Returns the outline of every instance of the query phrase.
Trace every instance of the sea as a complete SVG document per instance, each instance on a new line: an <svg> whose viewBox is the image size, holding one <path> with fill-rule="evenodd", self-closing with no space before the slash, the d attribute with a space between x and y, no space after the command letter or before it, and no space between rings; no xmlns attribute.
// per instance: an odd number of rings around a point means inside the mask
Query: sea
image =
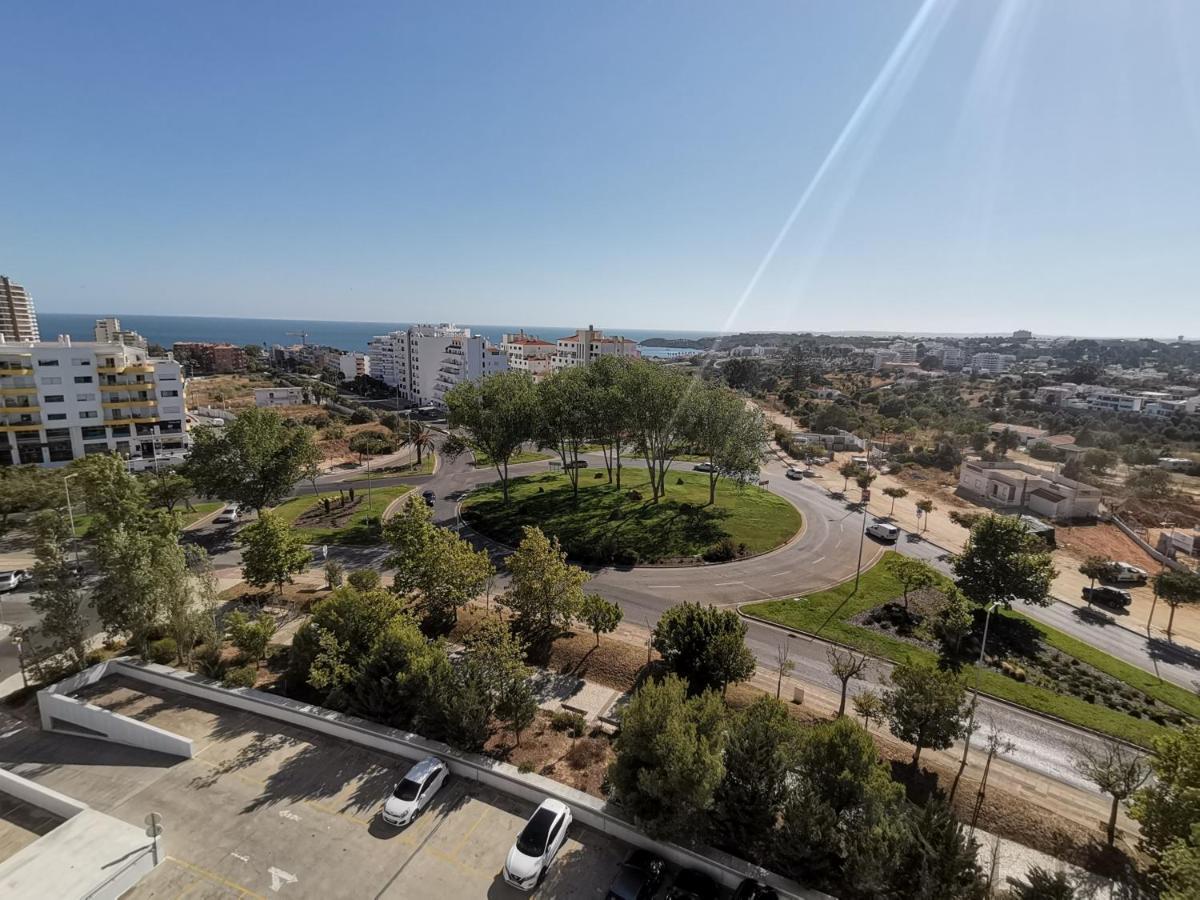
<svg viewBox="0 0 1200 900"><path fill-rule="evenodd" d="M93 340L93 330L96 319L116 315L123 329L137 331L150 342L168 348L177 341L225 342L241 345L258 344L268 347L276 344L287 345L303 342L350 351L365 351L372 337L408 327L412 323L268 319L228 317L176 316L109 313L56 313L38 311L39 329L43 340L53 340L60 334L68 335L75 341ZM464 325L474 334L481 334L498 345L503 334L522 330L550 341L574 332L572 327L527 325ZM719 336L719 332L682 330L676 331L600 327L607 334L619 335L640 342L653 338L697 338ZM680 355L681 351L668 348L642 347L643 355L661 357Z"/></svg>

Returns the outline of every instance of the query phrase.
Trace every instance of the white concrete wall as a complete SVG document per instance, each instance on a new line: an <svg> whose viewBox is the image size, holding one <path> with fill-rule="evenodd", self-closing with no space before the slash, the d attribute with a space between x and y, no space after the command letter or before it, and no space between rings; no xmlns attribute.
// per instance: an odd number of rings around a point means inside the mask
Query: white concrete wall
<svg viewBox="0 0 1200 900"><path fill-rule="evenodd" d="M538 775L521 773L513 766L476 755L460 752L444 744L412 734L278 696L245 688L227 689L210 680L166 666L113 659L107 671L167 689L312 730L388 754L415 761L433 754L445 760L454 774L537 804L551 796L569 805L578 821L634 846L645 847L676 864L705 871L722 884L732 888L749 876L770 884L784 894L808 900L819 900L825 896L713 848L693 850L649 839L605 801Z"/></svg>
<svg viewBox="0 0 1200 900"><path fill-rule="evenodd" d="M65 819L69 819L88 808L85 804L36 783L6 770L0 768L0 792L15 797L24 802L40 808Z"/></svg>

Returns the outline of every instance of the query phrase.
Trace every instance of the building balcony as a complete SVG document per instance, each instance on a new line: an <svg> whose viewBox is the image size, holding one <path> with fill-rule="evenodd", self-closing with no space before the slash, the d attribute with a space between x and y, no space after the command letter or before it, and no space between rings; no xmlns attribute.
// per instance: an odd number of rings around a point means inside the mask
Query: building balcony
<svg viewBox="0 0 1200 900"><path fill-rule="evenodd" d="M126 374L141 373L152 374L154 371L154 365L149 363L131 363L112 366L100 366L95 369L99 374Z"/></svg>
<svg viewBox="0 0 1200 900"><path fill-rule="evenodd" d="M154 424L160 421L157 416L124 416L104 419L104 424L110 426L118 425L143 424Z"/></svg>
<svg viewBox="0 0 1200 900"><path fill-rule="evenodd" d="M35 404L6 404L0 407L0 414L22 414L34 412L40 412L40 407Z"/></svg>
<svg viewBox="0 0 1200 900"><path fill-rule="evenodd" d="M149 398L130 398L128 399L113 399L104 401L100 404L104 409L114 409L128 407L157 407L157 400Z"/></svg>
<svg viewBox="0 0 1200 900"><path fill-rule="evenodd" d="M0 433L19 432L35 432L40 430L44 426L40 423L30 423L8 424L0 422Z"/></svg>
<svg viewBox="0 0 1200 900"><path fill-rule="evenodd" d="M28 376L32 376L34 371L32 368L24 367L0 366L0 377Z"/></svg>
<svg viewBox="0 0 1200 900"><path fill-rule="evenodd" d="M37 391L36 385L20 386L13 386L5 384L0 387L0 396L36 395Z"/></svg>
<svg viewBox="0 0 1200 900"><path fill-rule="evenodd" d="M142 390L147 390L154 387L155 383L153 380L143 380L139 381L135 381L115 382L99 385L99 389L106 392L119 391Z"/></svg>

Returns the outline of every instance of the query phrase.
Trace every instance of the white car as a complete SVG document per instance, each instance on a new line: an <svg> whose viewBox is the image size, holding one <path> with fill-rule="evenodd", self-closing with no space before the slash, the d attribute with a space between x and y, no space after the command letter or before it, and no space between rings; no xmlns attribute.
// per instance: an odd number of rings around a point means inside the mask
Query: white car
<svg viewBox="0 0 1200 900"><path fill-rule="evenodd" d="M444 784L448 776L448 768L443 761L435 757L428 757L413 765L396 787L385 803L382 813L383 820L392 826L406 826L429 804L433 797Z"/></svg>
<svg viewBox="0 0 1200 900"><path fill-rule="evenodd" d="M786 472L786 477L793 480L798 480L804 478L804 470L795 466L789 466Z"/></svg>
<svg viewBox="0 0 1200 900"><path fill-rule="evenodd" d="M239 521L241 516L240 508L235 504L229 504L215 517L214 522L219 524L230 523L235 523Z"/></svg>
<svg viewBox="0 0 1200 900"><path fill-rule="evenodd" d="M0 572L0 592L7 592L15 590L22 584L32 579L32 574L27 570L20 569Z"/></svg>
<svg viewBox="0 0 1200 900"><path fill-rule="evenodd" d="M512 886L525 891L530 891L539 883L565 840L567 831L573 819L571 809L561 802L551 798L543 801L525 825L506 859L503 872L504 880Z"/></svg>
<svg viewBox="0 0 1200 900"><path fill-rule="evenodd" d="M871 536L880 540L891 542L895 542L898 538L901 530L896 526L878 521L867 526L866 533Z"/></svg>
<svg viewBox="0 0 1200 900"><path fill-rule="evenodd" d="M1118 583L1132 583L1139 584L1145 582L1148 578L1148 574L1145 570L1131 564L1124 562L1114 562L1112 568L1113 572L1111 580Z"/></svg>

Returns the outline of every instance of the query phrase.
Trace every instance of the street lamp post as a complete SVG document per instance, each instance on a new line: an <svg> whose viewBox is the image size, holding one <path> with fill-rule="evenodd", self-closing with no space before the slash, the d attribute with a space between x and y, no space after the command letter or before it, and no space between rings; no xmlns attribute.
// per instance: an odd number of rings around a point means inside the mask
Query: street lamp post
<svg viewBox="0 0 1200 900"><path fill-rule="evenodd" d="M78 568L79 562L79 554L78 537L76 532L75 521L73 517L73 510L70 497L68 483L70 479L77 477L79 473L72 473L64 476L63 483L67 506L70 525L71 529L75 563Z"/></svg>
<svg viewBox="0 0 1200 900"><path fill-rule="evenodd" d="M865 536L867 524L867 512L866 505L864 502L862 511L863 513L862 527L860 533L860 540L856 568L855 584L853 593L857 593L861 576L861 572L863 552L865 541Z"/></svg>
<svg viewBox="0 0 1200 900"><path fill-rule="evenodd" d="M952 803L960 779L965 768L970 748L979 694L981 672L986 650L986 644L992 611L999 605L999 601L995 601L986 607L985 622L979 655L976 664L976 675L974 691L964 738L964 749L959 771L954 781L948 801Z"/></svg>

